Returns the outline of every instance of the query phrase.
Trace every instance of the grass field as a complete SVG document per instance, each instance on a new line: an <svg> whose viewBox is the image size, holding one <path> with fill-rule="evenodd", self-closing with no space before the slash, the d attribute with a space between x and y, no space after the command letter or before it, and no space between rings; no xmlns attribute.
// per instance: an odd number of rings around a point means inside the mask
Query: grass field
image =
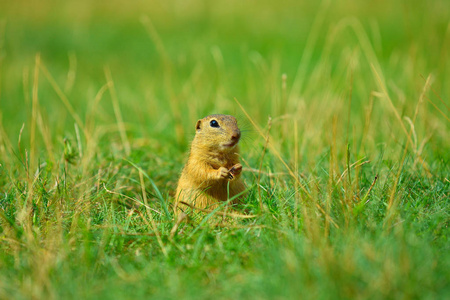
<svg viewBox="0 0 450 300"><path fill-rule="evenodd" d="M188 299L441 299L450 298L450 7L447 1L277 1L109 1L102 3L83 1L1 1L0 10L0 299L129 299L133 298ZM171 206L177 179L186 159L196 120L214 112L236 115L242 129L241 154L248 194L243 209L255 217L232 219L226 225L215 224L207 213L172 230L176 223Z"/></svg>

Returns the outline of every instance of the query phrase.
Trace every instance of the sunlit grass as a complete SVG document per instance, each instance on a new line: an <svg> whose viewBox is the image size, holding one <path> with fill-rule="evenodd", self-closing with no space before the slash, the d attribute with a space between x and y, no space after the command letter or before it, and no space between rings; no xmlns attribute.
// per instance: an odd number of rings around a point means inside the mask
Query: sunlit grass
<svg viewBox="0 0 450 300"><path fill-rule="evenodd" d="M89 1L64 2L37 2L1 3L0 9L0 298L179 298L404 298L437 299L449 297L450 260L449 255L450 131L448 51L450 43L449 8L445 1L403 3L399 1L374 4L326 1L317 4L223 1L154 2L93 4ZM193 134L196 120L213 112L237 115L244 133L241 148L244 178L249 189L247 200L240 211L256 217L234 219L222 225L196 218L178 224L172 213L171 198Z"/></svg>

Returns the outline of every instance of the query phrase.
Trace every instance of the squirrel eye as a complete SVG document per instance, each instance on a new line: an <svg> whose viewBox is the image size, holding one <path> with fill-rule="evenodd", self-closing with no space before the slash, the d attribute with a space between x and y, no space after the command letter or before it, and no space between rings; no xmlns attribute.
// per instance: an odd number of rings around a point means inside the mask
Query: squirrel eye
<svg viewBox="0 0 450 300"><path fill-rule="evenodd" d="M218 127L216 128L220 127L218 122L215 120L211 120L210 122L210 126L213 127Z"/></svg>

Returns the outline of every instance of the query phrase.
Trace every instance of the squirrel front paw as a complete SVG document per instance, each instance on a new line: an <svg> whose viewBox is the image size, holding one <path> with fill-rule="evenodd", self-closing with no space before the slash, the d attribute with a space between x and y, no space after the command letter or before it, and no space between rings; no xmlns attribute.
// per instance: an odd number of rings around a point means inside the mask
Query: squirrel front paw
<svg viewBox="0 0 450 300"><path fill-rule="evenodd" d="M242 171L243 166L239 163L235 164L231 169L230 167L229 173L233 176L235 177L239 175Z"/></svg>
<svg viewBox="0 0 450 300"><path fill-rule="evenodd" d="M224 167L220 167L218 170L218 179L229 179L229 170Z"/></svg>

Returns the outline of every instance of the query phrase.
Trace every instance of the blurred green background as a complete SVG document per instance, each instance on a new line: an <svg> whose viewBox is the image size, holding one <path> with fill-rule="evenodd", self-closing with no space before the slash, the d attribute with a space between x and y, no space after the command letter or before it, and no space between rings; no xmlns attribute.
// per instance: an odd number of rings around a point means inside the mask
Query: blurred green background
<svg viewBox="0 0 450 300"><path fill-rule="evenodd" d="M0 1L0 271L0 299L121 298L262 298L363 299L444 299L450 296L449 220L450 170L450 6L448 0L418 1L395 0L363 1L241 1L233 0L139 1ZM246 211L258 217L247 220L235 220L221 227L199 220L184 223L172 234L176 221L172 213L161 213L168 207L192 137L196 120L214 112L237 115L242 130L241 153L248 193ZM148 199L150 210L142 205Z"/></svg>
<svg viewBox="0 0 450 300"><path fill-rule="evenodd" d="M443 99L448 99L448 33L449 10L447 1L326 1L320 2L298 1L210 1L113 1L102 3L94 1L10 1L1 3L1 109L8 122L7 132L16 136L27 116L26 104L30 101L35 57L39 52L43 62L80 115L84 114L100 89L106 82L104 68L108 67L111 71L125 120L130 126L130 132L141 136L150 132L147 128L161 122L170 127L173 118L181 118L176 111L188 113L179 120L186 129L198 118L212 112L240 113L232 98L236 98L244 104L258 105L258 110L252 112L253 118L265 123L268 116L277 117L288 111L297 110L298 97L308 105L314 101L326 102L329 97L344 99L353 84L352 110L358 115L362 115L362 108L369 100L371 91L377 89L377 82L370 65L379 66L387 81L387 86L400 110L413 110L415 106L404 103L418 96L428 75L433 74L433 87ZM42 77L40 83L40 102L55 134L60 134L70 126L61 103ZM110 102L102 100L98 113L102 121L108 122L112 114ZM287 75L287 99L281 100L282 73ZM368 53L360 34L355 31L356 26L361 30L374 56ZM353 73L351 84L348 74L351 68ZM277 103L285 100L287 104L277 107ZM443 104L436 101L442 110Z"/></svg>

